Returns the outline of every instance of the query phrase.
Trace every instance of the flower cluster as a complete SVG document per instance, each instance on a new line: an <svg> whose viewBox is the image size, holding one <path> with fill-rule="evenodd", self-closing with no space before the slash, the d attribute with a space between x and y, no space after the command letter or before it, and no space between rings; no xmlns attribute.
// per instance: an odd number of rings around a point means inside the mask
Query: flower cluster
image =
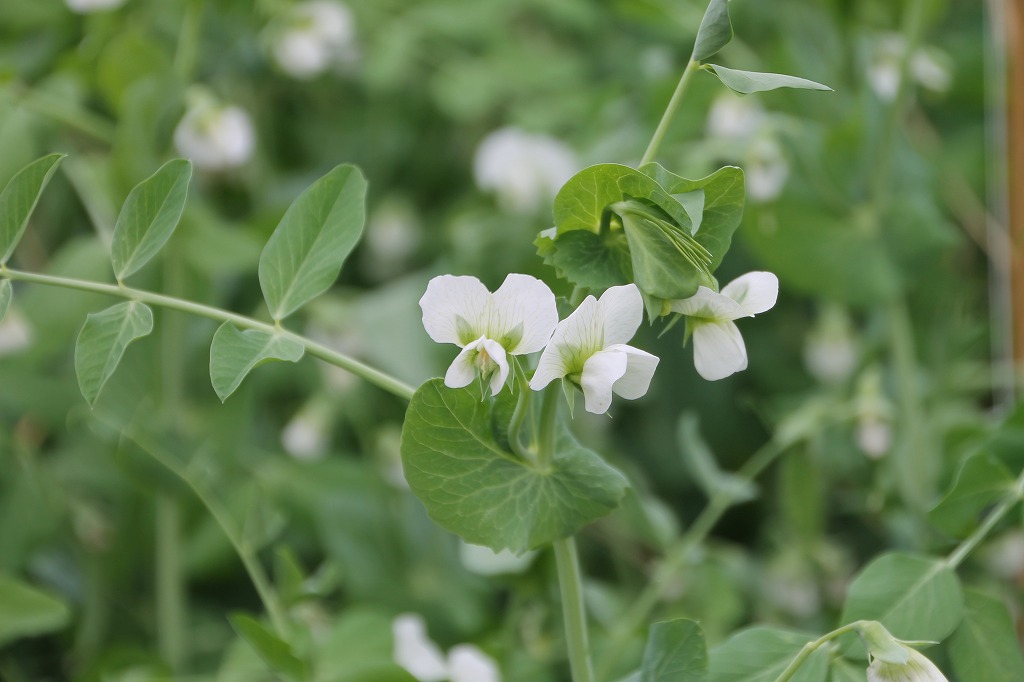
<svg viewBox="0 0 1024 682"><path fill-rule="evenodd" d="M510 357L543 351L528 386L538 392L557 379L567 380L583 390L586 411L601 415L609 409L614 394L630 400L645 396L660 358L628 344L641 324L645 308L639 289L633 284L611 287L598 299L590 295L566 319L559 321L554 293L541 281L528 275L511 274L493 294L475 277L444 275L431 280L420 302L425 330L436 343L453 343L462 349L445 374L445 385L453 389L468 386L479 378L496 396L510 379ZM687 316L694 341L696 370L707 380L721 379L747 367L745 345L733 320L769 310L776 302L779 280L769 272L753 272L736 279L718 292L702 286L692 298L670 302L670 310Z"/></svg>

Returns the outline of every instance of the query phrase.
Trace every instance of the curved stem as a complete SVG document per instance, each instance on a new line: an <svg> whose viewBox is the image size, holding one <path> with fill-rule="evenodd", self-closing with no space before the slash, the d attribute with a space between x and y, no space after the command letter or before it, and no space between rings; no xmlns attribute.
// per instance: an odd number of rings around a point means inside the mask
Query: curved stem
<svg viewBox="0 0 1024 682"><path fill-rule="evenodd" d="M805 645L798 654L775 680L775 682L788 682L793 676L801 665L816 651L825 644L848 632L855 630L861 624L861 620L857 622L845 625Z"/></svg>
<svg viewBox="0 0 1024 682"><path fill-rule="evenodd" d="M1013 486L999 503L988 515L979 527L950 554L945 561L946 566L952 569L956 569L998 523L1013 507L1017 503L1024 499L1024 472L1022 472Z"/></svg>
<svg viewBox="0 0 1024 682"><path fill-rule="evenodd" d="M274 334L279 334L302 345L307 353L324 361L347 370L399 398L410 400L415 391L413 387L377 369L298 334L269 323L261 322L252 318L213 307L178 298L129 287L21 271L0 266L0 278L103 294L167 308L223 322L230 322L239 328L259 330Z"/></svg>
<svg viewBox="0 0 1024 682"><path fill-rule="evenodd" d="M680 104L688 84L693 74L699 66L699 62L690 59L687 64L676 88L649 144L641 160L640 165L653 161L656 156L661 143Z"/></svg>

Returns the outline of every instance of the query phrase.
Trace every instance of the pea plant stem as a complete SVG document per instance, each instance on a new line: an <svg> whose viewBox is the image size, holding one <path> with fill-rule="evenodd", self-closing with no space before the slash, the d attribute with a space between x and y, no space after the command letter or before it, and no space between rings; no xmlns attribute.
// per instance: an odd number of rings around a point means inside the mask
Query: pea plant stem
<svg viewBox="0 0 1024 682"><path fill-rule="evenodd" d="M307 353L324 361L347 370L386 391L407 401L413 396L415 389L401 381L379 370L300 335L269 323L259 321L252 318L213 307L174 297L125 286L21 271L5 267L0 267L0 278L102 294L171 309L223 322L230 322L241 329L255 329L283 336L302 345Z"/></svg>
<svg viewBox="0 0 1024 682"><path fill-rule="evenodd" d="M802 664L814 653L824 645L842 635L852 631L860 624L860 621L842 626L805 645L797 655L775 680L775 682L788 682L793 676Z"/></svg>
<svg viewBox="0 0 1024 682"><path fill-rule="evenodd" d="M699 63L691 58L687 64L671 98L641 160L640 165L648 163L654 160L670 125L681 103L686 90L694 72L699 68Z"/></svg>
<svg viewBox="0 0 1024 682"><path fill-rule="evenodd" d="M944 563L951 569L956 569L1018 502L1024 499L1024 472L1022 472L1012 487L1007 492L1002 499L989 513L979 527L949 554Z"/></svg>

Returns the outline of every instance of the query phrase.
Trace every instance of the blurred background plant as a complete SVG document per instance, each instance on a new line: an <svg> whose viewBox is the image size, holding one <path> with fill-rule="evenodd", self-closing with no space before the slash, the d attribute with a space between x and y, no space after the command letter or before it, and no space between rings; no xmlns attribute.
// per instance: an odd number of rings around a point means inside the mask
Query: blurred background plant
<svg viewBox="0 0 1024 682"><path fill-rule="evenodd" d="M584 531L581 547L597 652L614 644L625 653L607 671L626 674L642 653L643 632L620 627L638 593L650 596L649 615L700 619L712 645L752 620L826 631L841 609L848 580L866 560L886 547L945 554L966 531L941 533L928 517L967 455L986 448L1017 473L1023 464L1024 414L1006 399L1014 372L992 372L986 192L986 31L980 3L873 0L736 0L731 9L740 36L720 57L731 67L798 74L833 86L831 96L785 90L741 99L699 74L662 149L663 165L691 178L735 162L747 173L748 208L720 280L757 268L777 272L782 287L777 310L744 326L751 369L721 382L701 381L677 337L642 328L643 345L663 359L648 397L619 407L613 420L577 413L579 435L630 476L635 489L626 507ZM138 285L250 314L261 306L255 271L262 245L296 193L340 161L357 163L371 182L367 233L334 290L307 308L307 335L375 364L414 385L443 372L447 358L423 333L416 302L434 273L475 274L493 289L511 271L556 280L534 252L533 238L550 224L550 199L569 175L592 162L637 163L684 65L706 4L699 0L372 0L289 2L285 0L4 0L0 27L0 184L44 152L68 152L14 260L22 269L110 281L107 253L116 212L130 188L174 155L190 156L197 168L183 222L160 262ZM552 591L553 560L483 554L433 525L404 485L397 448L404 405L351 376L313 361L265 368L222 406L206 375L213 323L163 311L159 334L132 347L92 413L78 394L71 340L99 297L18 284L16 300L0 327L0 677L6 680L274 679L224 616L261 607L245 568L267 567L282 606L304 628L310 653L332 680L359 680L364 668L398 662L419 679L485 680L498 665L505 680L564 680L566 662ZM969 558L964 571L1005 601L1019 624L1024 564L1019 514ZM679 557L684 570L659 573L659 557L678 544L708 499L722 500L723 480L734 488L709 541ZM765 448L783 455L757 484L725 475ZM977 679L946 664L949 679Z"/></svg>

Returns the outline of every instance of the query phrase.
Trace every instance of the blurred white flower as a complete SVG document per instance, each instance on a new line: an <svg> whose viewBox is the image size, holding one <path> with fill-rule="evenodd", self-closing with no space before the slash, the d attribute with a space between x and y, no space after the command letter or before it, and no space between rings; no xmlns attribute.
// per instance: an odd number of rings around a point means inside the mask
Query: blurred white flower
<svg viewBox="0 0 1024 682"><path fill-rule="evenodd" d="M1011 580L1019 579L1024 573L1024 532L1017 530L1011 530L989 544L984 553L985 562L990 571L1001 578Z"/></svg>
<svg viewBox="0 0 1024 682"><path fill-rule="evenodd" d="M192 160L196 168L208 171L224 171L243 165L253 156L256 141L254 127L248 114L239 107L222 105L205 96L198 96L193 102L175 129L174 142L179 154Z"/></svg>
<svg viewBox="0 0 1024 682"><path fill-rule="evenodd" d="M364 251L368 274L378 279L388 278L401 268L407 260L418 250L423 238L422 229L411 207L399 201L388 201L379 207L369 218L364 240L365 246Z"/></svg>
<svg viewBox="0 0 1024 682"><path fill-rule="evenodd" d="M448 668L443 652L428 636L424 619L416 614L407 613L397 616L392 623L392 632L394 640L393 656L396 663L422 682L441 682L448 679Z"/></svg>
<svg viewBox="0 0 1024 682"><path fill-rule="evenodd" d="M531 134L512 127L493 131L481 142L476 151L474 161L474 174L477 186L484 191L494 192L503 208L514 212L529 213L537 211L544 201L552 199L560 188L578 169L578 162L572 151L560 141L545 135Z"/></svg>
<svg viewBox="0 0 1024 682"><path fill-rule="evenodd" d="M347 5L329 0L312 0L293 6L284 20L285 24L273 41L272 49L275 60L284 71L295 78L308 79L320 74L336 63L353 61L355 57L354 39L355 35L354 19Z"/></svg>
<svg viewBox="0 0 1024 682"><path fill-rule="evenodd" d="M715 98L709 112L707 122L707 131L709 135L727 139L745 139L754 135L765 121L766 117L764 110L755 98L737 95L731 92L726 92Z"/></svg>
<svg viewBox="0 0 1024 682"><path fill-rule="evenodd" d="M907 46L906 40L899 34L885 34L877 38L869 60L866 77L871 88L880 99L886 102L892 102L898 93L901 85L901 63L906 58ZM942 92L948 89L953 78L948 62L938 50L926 48L917 50L909 59L907 66L908 74L915 82L933 91Z"/></svg>
<svg viewBox="0 0 1024 682"><path fill-rule="evenodd" d="M33 337L33 330L29 323L17 310L12 307L0 322L0 356L9 355L16 353L26 348L31 344Z"/></svg>
<svg viewBox="0 0 1024 682"><path fill-rule="evenodd" d="M325 456L329 442L331 414L331 404L327 401L314 397L286 424L281 437L282 445L289 454L299 460L319 460Z"/></svg>
<svg viewBox="0 0 1024 682"><path fill-rule="evenodd" d="M873 459L878 459L888 453L892 446L892 428L888 421L876 416L868 415L858 419L856 431L856 441L858 446L864 454Z"/></svg>
<svg viewBox="0 0 1024 682"><path fill-rule="evenodd" d="M450 366L445 377L445 386L459 388L469 385L478 376L489 383L491 395L497 395L505 384L509 373L508 355L526 354L542 350L559 320L554 295L542 281L528 275L510 274L493 294L475 277L444 275L432 279L419 303L423 313L423 324L429 336L438 343L454 343L463 349Z"/></svg>
<svg viewBox="0 0 1024 682"><path fill-rule="evenodd" d="M864 454L873 459L881 458L891 450L893 435L891 423L892 406L885 394L880 369L872 367L864 372L858 382L855 400L857 422L855 438L858 446Z"/></svg>
<svg viewBox="0 0 1024 682"><path fill-rule="evenodd" d="M780 195L788 179L790 170L788 162L780 146L773 137L759 136L747 147L744 167L747 196L754 202L763 203L772 201Z"/></svg>
<svg viewBox="0 0 1024 682"><path fill-rule="evenodd" d="M87 13L104 11L117 8L124 4L125 0L65 0L67 7L77 13Z"/></svg>
<svg viewBox="0 0 1024 682"><path fill-rule="evenodd" d="M450 682L501 682L501 675L496 662L477 647L469 644L460 644L451 649L448 659Z"/></svg>
<svg viewBox="0 0 1024 682"><path fill-rule="evenodd" d="M523 573L535 559L536 552L527 552L518 556L506 549L496 553L487 547L460 542L459 555L461 562L466 569L475 574L486 576Z"/></svg>
<svg viewBox="0 0 1024 682"><path fill-rule="evenodd" d="M741 276L723 287L720 293L703 286L690 298L670 302L671 310L689 317L689 326L693 336L694 360L697 371L706 380L718 380L747 368L747 355L745 345L738 328L733 321L742 317L751 317L771 309L777 301L779 286L778 278L771 272L752 272Z"/></svg>
<svg viewBox="0 0 1024 682"><path fill-rule="evenodd" d="M846 380L855 369L858 357L856 345L849 317L843 308L837 305L829 305L822 310L814 327L805 340L803 357L805 365L812 376L826 384L839 383Z"/></svg>
<svg viewBox="0 0 1024 682"><path fill-rule="evenodd" d="M902 663L886 661L876 657L871 662L867 670L867 682L949 682L943 674L927 657L909 646L901 645L907 653L907 661Z"/></svg>
<svg viewBox="0 0 1024 682"><path fill-rule="evenodd" d="M538 367L530 383L532 390L541 390L554 380L565 377L582 387L586 411L602 415L610 407L613 393L631 401L646 394L659 360L656 356L627 345L638 329L643 317L643 300L635 284L608 288L599 300L589 295L570 316L558 324L538 363Z"/></svg>
<svg viewBox="0 0 1024 682"><path fill-rule="evenodd" d="M936 92L946 92L952 84L952 73L948 58L944 54L932 49L925 48L915 53L910 62L909 66L910 72L914 79L924 87Z"/></svg>

